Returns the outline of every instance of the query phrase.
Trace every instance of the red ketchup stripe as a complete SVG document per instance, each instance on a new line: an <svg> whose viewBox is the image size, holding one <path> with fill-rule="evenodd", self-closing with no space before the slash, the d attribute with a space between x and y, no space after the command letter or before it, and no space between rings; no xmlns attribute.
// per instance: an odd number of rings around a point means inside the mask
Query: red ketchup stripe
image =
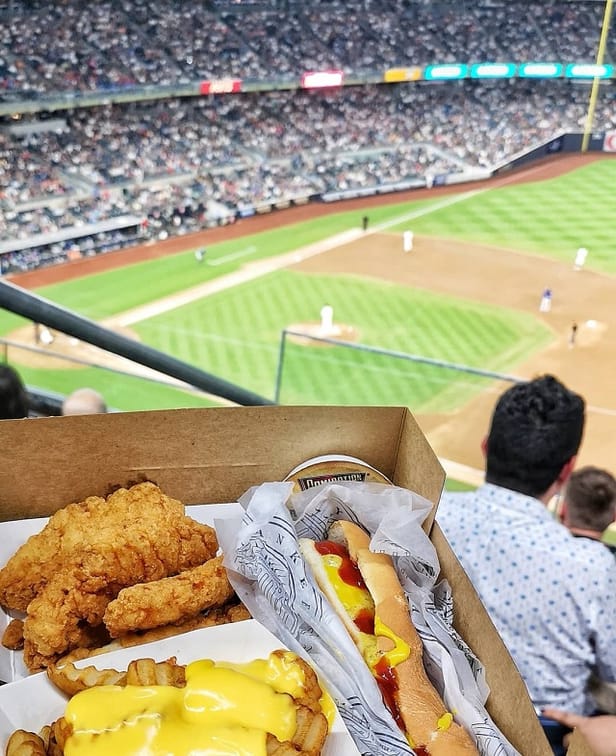
<svg viewBox="0 0 616 756"><path fill-rule="evenodd" d="M394 670L388 665L385 657L382 657L377 663L374 668L374 673L385 703L399 727L404 730L404 726L398 706L395 698L395 694L398 690L398 685L397 676Z"/></svg>
<svg viewBox="0 0 616 756"><path fill-rule="evenodd" d="M375 630L374 625L374 612L368 609L361 609L353 619L354 623L360 631L369 635L374 635Z"/></svg>
<svg viewBox="0 0 616 756"><path fill-rule="evenodd" d="M382 657L377 663L374 668L374 674L385 704L392 715L396 723L403 732L405 732L405 728L395 696L398 689L398 682L397 675L394 669L388 665L385 657ZM424 745L417 745L412 747L416 756L430 756L430 753Z"/></svg>
<svg viewBox="0 0 616 756"><path fill-rule="evenodd" d="M368 591L360 571L350 558L348 551L344 546L329 540L315 542L315 547L318 553L323 556L332 554L341 558L341 564L338 571L340 579L346 584ZM367 609L362 609L353 619L354 623L360 631L369 634L374 634L374 612Z"/></svg>
<svg viewBox="0 0 616 756"><path fill-rule="evenodd" d="M315 543L315 547L319 554L324 555L332 554L340 557L342 561L339 571L340 578L346 583L350 585L365 589L366 585L358 568L352 561L347 550L341 545L331 541L320 541Z"/></svg>

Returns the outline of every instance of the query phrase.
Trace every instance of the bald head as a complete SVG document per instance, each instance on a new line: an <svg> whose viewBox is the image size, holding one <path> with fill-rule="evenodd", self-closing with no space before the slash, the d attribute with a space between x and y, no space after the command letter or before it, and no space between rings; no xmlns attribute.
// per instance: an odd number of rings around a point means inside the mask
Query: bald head
<svg viewBox="0 0 616 756"><path fill-rule="evenodd" d="M106 404L100 393L90 388L81 388L76 390L65 398L62 405L62 415L77 415L107 413L107 408Z"/></svg>

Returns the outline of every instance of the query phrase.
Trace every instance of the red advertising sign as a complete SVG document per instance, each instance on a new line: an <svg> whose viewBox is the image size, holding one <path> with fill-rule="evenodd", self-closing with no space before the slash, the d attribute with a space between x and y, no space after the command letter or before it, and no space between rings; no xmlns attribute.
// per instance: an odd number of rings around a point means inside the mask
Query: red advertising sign
<svg viewBox="0 0 616 756"><path fill-rule="evenodd" d="M604 134L603 150L607 152L616 152L616 131L609 131Z"/></svg>
<svg viewBox="0 0 616 756"><path fill-rule="evenodd" d="M301 86L304 88L320 88L341 86L343 83L343 71L339 70L327 70L327 71L305 72L301 78Z"/></svg>
<svg viewBox="0 0 616 756"><path fill-rule="evenodd" d="M223 94L236 93L241 91L242 79L237 79L227 78L223 79L200 82L200 94Z"/></svg>

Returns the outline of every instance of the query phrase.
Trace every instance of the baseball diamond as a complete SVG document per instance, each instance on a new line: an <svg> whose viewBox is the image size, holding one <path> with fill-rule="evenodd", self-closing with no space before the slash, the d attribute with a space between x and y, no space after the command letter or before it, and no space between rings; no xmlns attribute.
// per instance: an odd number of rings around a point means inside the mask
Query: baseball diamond
<svg viewBox="0 0 616 756"><path fill-rule="evenodd" d="M272 395L280 331L292 325L317 323L322 305L332 303L335 322L353 330L356 342L504 372L523 378L550 371L586 396L589 406L588 426L579 462L611 466L611 441L616 430L616 406L611 385L615 338L613 248L592 246L592 216L581 240L565 231L564 205L552 216L552 248L542 246L540 239L523 238L519 220L495 215L491 204L505 191L505 205L527 192L542 223L553 210L544 204L567 202L558 182L572 181L576 176L588 186L614 174L615 160L579 155L547 160L503 177L465 187L436 188L331 204L313 204L241 220L233 225L12 276L13 281L262 394ZM281 399L285 403L406 404L414 412L438 455L476 469L482 467L480 444L499 385L484 378L468 392L463 381L438 376L443 385L422 395L422 388L436 377L390 363L353 364L346 353L318 351L318 357L291 356ZM142 387L102 378L103 371L81 367L66 369L66 363L49 359L56 353L76 355L99 364L118 365L118 361L97 349L58 336L43 358L17 350L10 354L30 383L65 391L86 381L103 389L111 405L122 409L209 404L212 400L186 392L170 393L166 387L151 395ZM0 322L4 337L32 344L34 329L5 315ZM551 312L539 313L539 298L547 283L555 292ZM501 237L471 221L485 207ZM581 243L590 250L584 271L573 270L574 255ZM413 254L404 254L401 240L411 217L414 234ZM201 264L194 263L193 250L207 246L208 258ZM571 322L580 324L574 349L569 346ZM173 286L165 277L174 264L181 271ZM285 241L267 244L273 227ZM369 230L361 232L362 215L370 216ZM613 202L603 193L607 212L614 214ZM545 187L544 202L535 202L537 193ZM311 371L326 377L321 387ZM270 302L277 314L263 315ZM469 225L462 229L459 218L467 218ZM523 228L533 226L527 214Z"/></svg>

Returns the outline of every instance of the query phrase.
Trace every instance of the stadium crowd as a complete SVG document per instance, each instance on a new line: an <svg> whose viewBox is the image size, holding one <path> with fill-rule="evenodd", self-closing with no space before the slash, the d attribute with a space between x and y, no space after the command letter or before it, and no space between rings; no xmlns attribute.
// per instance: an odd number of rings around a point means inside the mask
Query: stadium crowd
<svg viewBox="0 0 616 756"><path fill-rule="evenodd" d="M249 78L298 75L301 71L334 66L349 71L373 71L388 65L467 60L588 59L597 40L601 19L595 3L434 3L423 0L366 0L353 4L324 0L300 4L279 0L163 4L162 0L90 3L67 0L54 6L40 0L0 2L0 99L15 101L15 112L0 121L0 272L33 267L133 243L142 238L161 238L235 220L267 204L281 206L330 193L375 191L437 183L446 175L487 171L521 151L583 126L588 100L588 85L559 80L472 81L349 86L315 91L287 88L230 95L190 96L72 108L30 116L19 111L19 102L35 96L151 84L157 86L231 74ZM616 128L613 93L605 86L598 97L595 124L600 131ZM26 243L38 235L54 235L49 243ZM524 29L516 22L525 13ZM3 241L18 242L8 250Z"/></svg>
<svg viewBox="0 0 616 756"><path fill-rule="evenodd" d="M42 0L5 0L0 27L0 91L27 93L99 89L143 85L164 85L229 76L247 79L297 76L304 71L338 67L354 74L389 66L423 65L435 62L557 60L573 62L594 60L602 19L601 3L582 2L516 2L506 3L411 0L365 0L351 4L342 0L312 0L302 3L277 1L241 3L225 1L167 3L162 0L133 0L90 3L85 0L68 0L52 4Z"/></svg>

